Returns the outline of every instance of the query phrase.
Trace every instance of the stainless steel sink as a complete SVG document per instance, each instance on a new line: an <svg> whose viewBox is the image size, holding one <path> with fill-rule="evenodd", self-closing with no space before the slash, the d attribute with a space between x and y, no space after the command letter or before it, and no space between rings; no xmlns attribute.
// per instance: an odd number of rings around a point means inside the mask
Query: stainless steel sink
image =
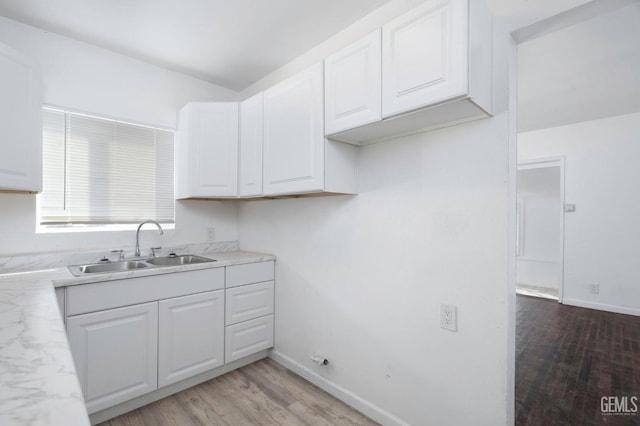
<svg viewBox="0 0 640 426"><path fill-rule="evenodd" d="M81 265L74 265L67 267L74 276L82 276L86 274L111 273L147 268L153 268L175 266L204 263L211 262L215 262L216 260L204 257L192 255L185 255L171 256L146 259L100 263Z"/></svg>
<svg viewBox="0 0 640 426"><path fill-rule="evenodd" d="M153 265L158 266L174 266L183 265L204 263L211 262L215 262L216 260L204 257L192 255L181 255L179 256L172 256L153 258L147 260L147 262Z"/></svg>
<svg viewBox="0 0 640 426"><path fill-rule="evenodd" d="M145 261L123 261L121 262L117 262L103 263L84 265L68 266L69 270L76 276L81 276L85 274L118 272L123 271L134 270L144 268L148 268L149 266Z"/></svg>

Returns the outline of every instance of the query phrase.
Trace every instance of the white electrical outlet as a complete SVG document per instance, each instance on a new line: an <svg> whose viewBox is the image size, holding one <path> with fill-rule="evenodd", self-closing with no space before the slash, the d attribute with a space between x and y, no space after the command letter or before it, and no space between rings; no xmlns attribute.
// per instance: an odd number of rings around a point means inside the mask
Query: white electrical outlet
<svg viewBox="0 0 640 426"><path fill-rule="evenodd" d="M208 228L207 229L207 238L208 242L214 242L215 240L215 227L210 227Z"/></svg>
<svg viewBox="0 0 640 426"><path fill-rule="evenodd" d="M589 285L590 293L593 294L599 294L599 284L591 284Z"/></svg>
<svg viewBox="0 0 640 426"><path fill-rule="evenodd" d="M457 331L457 308L455 305L451 305L441 304L440 314L441 324L441 328L446 329L452 331Z"/></svg>

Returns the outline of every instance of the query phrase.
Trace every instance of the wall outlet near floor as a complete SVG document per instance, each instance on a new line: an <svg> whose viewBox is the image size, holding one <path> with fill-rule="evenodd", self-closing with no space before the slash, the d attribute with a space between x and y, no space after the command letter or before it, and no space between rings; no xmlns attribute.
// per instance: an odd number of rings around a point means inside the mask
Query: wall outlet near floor
<svg viewBox="0 0 640 426"><path fill-rule="evenodd" d="M457 308L455 305L451 305L441 304L440 315L441 325L440 323L441 328L452 331L457 331Z"/></svg>
<svg viewBox="0 0 640 426"><path fill-rule="evenodd" d="M589 289L591 294L599 294L599 284L589 284Z"/></svg>
<svg viewBox="0 0 640 426"><path fill-rule="evenodd" d="M208 227L207 230L207 241L210 242L214 242L215 240L215 227Z"/></svg>

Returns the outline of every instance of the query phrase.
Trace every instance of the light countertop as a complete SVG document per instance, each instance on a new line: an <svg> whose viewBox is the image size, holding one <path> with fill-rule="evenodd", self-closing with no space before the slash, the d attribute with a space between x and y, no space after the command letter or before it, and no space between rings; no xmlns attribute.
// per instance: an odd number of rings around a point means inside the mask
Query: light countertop
<svg viewBox="0 0 640 426"><path fill-rule="evenodd" d="M99 273L89 274L79 277L74 276L67 270L66 275L61 270L60 275L52 280L55 287L62 287L75 285L139 277L154 275L222 267L247 263L252 263L264 261L275 260L275 256L266 254L241 251L229 251L231 252L201 253L189 253L217 260L214 262L170 266L155 267L108 273Z"/></svg>
<svg viewBox="0 0 640 426"><path fill-rule="evenodd" d="M201 269L222 267L237 264L274 260L272 255L239 251L207 253L201 254L218 262L147 269L104 274L92 274L86 277L75 277L65 268L0 275L0 425L6 426L45 425L62 425L66 426L89 425L89 421L68 343L64 323L57 304L54 287L74 285Z"/></svg>
<svg viewBox="0 0 640 426"><path fill-rule="evenodd" d="M0 422L3 426L16 425L60 425L79 426L90 425L68 343L65 328L57 303L51 281L53 277L61 275L59 270L28 273L0 275Z"/></svg>

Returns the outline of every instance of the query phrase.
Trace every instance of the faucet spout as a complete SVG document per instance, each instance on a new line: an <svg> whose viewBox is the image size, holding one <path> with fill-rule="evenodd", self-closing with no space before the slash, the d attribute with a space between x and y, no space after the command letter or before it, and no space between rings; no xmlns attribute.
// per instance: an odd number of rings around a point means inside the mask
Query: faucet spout
<svg viewBox="0 0 640 426"><path fill-rule="evenodd" d="M136 233L136 241L134 255L136 257L140 257L139 236L140 231L143 225L149 223L156 225L159 231L160 235L161 235L165 234L160 224L157 222L153 220L144 220L138 227Z"/></svg>

